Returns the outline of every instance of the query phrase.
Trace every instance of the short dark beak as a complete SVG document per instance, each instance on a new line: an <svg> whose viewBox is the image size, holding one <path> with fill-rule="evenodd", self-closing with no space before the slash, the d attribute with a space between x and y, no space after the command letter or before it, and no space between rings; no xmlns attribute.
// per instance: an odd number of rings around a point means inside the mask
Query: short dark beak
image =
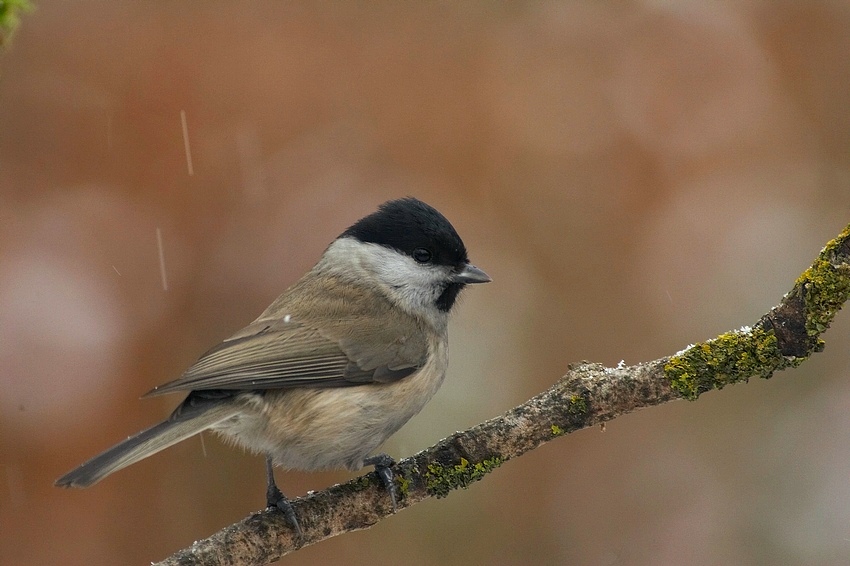
<svg viewBox="0 0 850 566"><path fill-rule="evenodd" d="M466 264L462 269L453 276L453 282L466 284L483 283L491 282L491 278L482 270L470 264Z"/></svg>

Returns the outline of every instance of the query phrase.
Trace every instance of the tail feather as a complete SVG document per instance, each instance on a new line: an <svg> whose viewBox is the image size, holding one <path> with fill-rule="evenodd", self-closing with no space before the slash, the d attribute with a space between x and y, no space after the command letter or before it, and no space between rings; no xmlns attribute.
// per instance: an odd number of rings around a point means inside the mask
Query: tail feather
<svg viewBox="0 0 850 566"><path fill-rule="evenodd" d="M175 444L235 415L239 409L231 403L210 403L203 407L195 407L187 411L178 410L167 420L141 432L108 449L56 480L55 486L84 488L93 485L109 475Z"/></svg>

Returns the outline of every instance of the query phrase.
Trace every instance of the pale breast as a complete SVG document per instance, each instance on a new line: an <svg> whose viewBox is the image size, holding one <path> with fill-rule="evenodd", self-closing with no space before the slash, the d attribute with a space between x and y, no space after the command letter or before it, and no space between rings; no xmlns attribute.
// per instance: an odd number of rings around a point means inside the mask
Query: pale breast
<svg viewBox="0 0 850 566"><path fill-rule="evenodd" d="M447 340L434 339L430 345L431 354L421 370L396 382L336 388L294 389L268 391L262 396L250 394L244 396L245 410L242 415L218 426L216 430L232 441L254 452L272 455L276 465L291 469L309 470L348 468L354 470L362 467L364 458L372 454L390 436L421 410L441 386L448 363Z"/></svg>

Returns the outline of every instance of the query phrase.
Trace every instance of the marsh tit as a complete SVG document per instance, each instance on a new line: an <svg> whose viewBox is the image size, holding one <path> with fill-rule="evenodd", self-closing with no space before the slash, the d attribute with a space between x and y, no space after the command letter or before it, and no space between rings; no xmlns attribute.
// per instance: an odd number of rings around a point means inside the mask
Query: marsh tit
<svg viewBox="0 0 850 566"><path fill-rule="evenodd" d="M300 531L292 506L274 483L273 466L307 471L346 468L353 471L372 464L396 503L390 456L373 452L426 404L442 384L448 364L447 317L465 285L491 281L486 273L469 263L464 243L448 220L434 208L412 197L386 202L377 211L356 222L330 244L315 267L281 295L255 321L206 353L178 379L155 388L144 396L188 391L187 397L165 421L139 433L96 456L55 481L58 486L87 488L109 475L202 431L212 430L237 445L266 456L267 503L282 510L295 528Z"/></svg>

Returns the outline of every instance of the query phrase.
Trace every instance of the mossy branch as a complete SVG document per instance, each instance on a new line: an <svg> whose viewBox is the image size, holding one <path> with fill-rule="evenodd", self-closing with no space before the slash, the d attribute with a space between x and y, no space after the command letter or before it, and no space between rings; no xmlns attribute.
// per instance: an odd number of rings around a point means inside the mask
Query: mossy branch
<svg viewBox="0 0 850 566"><path fill-rule="evenodd" d="M605 422L625 413L677 399L695 399L702 393L755 377L769 378L775 371L797 366L825 346L820 337L850 294L850 226L828 244L777 305L750 327L745 327L692 346L670 357L631 366L612 368L585 362L574 365L553 387L502 415L451 436L394 466L400 496L398 511L430 497L443 497L454 490L479 480L505 462L565 434ZM167 558L160 566L267 564L299 548L350 531L368 528L394 512L388 496L373 472L353 480L292 501L304 535L298 539L279 511L261 511Z"/></svg>

